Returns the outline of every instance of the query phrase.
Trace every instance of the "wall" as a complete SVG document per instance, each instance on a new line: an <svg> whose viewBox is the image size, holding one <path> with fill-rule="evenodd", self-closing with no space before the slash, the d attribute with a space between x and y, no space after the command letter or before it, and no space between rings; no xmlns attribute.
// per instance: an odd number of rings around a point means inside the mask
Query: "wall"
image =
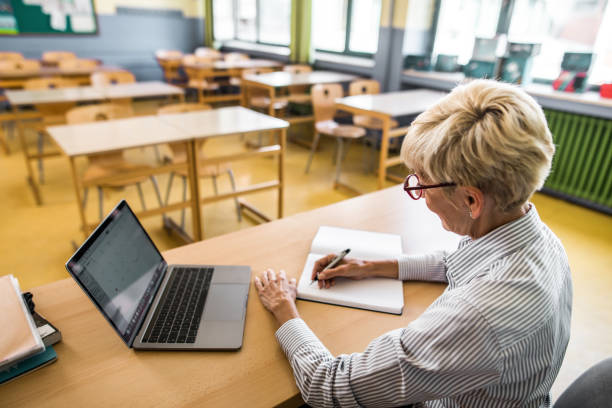
<svg viewBox="0 0 612 408"><path fill-rule="evenodd" d="M120 66L133 72L139 80L157 80L162 78L162 73L153 57L156 49L177 49L187 53L204 44L204 31L203 2L196 0L97 0L95 4L98 15L99 34L94 36L20 36L14 37L4 36L0 37L0 50L21 52L28 58L38 59L45 50L65 50L75 52L80 58L100 58L104 64Z"/></svg>

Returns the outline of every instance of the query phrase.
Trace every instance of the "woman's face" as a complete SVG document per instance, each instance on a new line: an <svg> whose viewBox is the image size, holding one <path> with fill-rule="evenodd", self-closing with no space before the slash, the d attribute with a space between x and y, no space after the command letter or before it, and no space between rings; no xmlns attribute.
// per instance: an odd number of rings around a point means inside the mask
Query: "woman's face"
<svg viewBox="0 0 612 408"><path fill-rule="evenodd" d="M423 190L423 195L426 201L427 207L439 217L445 229L461 235L468 235L473 222L472 218L469 215L469 209L456 198L458 189L457 187L452 195L452 200L442 191L442 187Z"/></svg>

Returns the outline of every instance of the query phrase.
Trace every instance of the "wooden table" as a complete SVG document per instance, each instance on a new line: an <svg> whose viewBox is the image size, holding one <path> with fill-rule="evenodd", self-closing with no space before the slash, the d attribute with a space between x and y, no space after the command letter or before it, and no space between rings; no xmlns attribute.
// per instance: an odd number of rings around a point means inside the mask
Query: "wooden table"
<svg viewBox="0 0 612 408"><path fill-rule="evenodd" d="M187 143L188 159L186 163L170 164L142 170L129 175L149 175L165 173L187 167L190 189L190 202L181 202L141 212L137 215L143 217L157 215L191 206L192 214L193 237L190 237L174 223L165 225L179 232L180 236L188 241L198 241L202 239L201 204L270 189L278 189L278 217L281 218L283 213L284 147L286 122L240 107L228 107L208 111L149 116L73 125L52 126L48 128L48 132L64 153L69 158L83 231L87 235L98 223L88 223L82 204L81 190L104 179L91 180L89 185L84 185L76 170L75 161L77 157L138 147L153 146L164 143L181 142ZM199 187L198 168L205 165L250 158L263 155L278 156L278 180L266 182L240 189L232 193L222 194L207 198L201 198ZM281 130L280 144L261 148L255 151L232 155L207 157L203 160L196 160L197 140L207 138L254 132L276 131ZM249 209L266 221L271 220L246 202L241 202L241 208ZM113 178L124 178L125 173Z"/></svg>
<svg viewBox="0 0 612 408"><path fill-rule="evenodd" d="M60 69L59 67L43 66L37 70L16 70L0 72L0 88L23 88L26 81L35 78L54 76L59 76L76 80L80 82L89 82L90 75L95 72L114 72L124 70L116 66L105 66L103 65L91 68L82 68Z"/></svg>
<svg viewBox="0 0 612 408"><path fill-rule="evenodd" d="M250 88L259 88L267 91L270 100L268 115L275 116L274 102L280 99L276 92L280 89L295 86L304 85L309 86L318 84L351 82L359 77L354 75L328 71L314 71L309 73L296 74L285 72L276 72L258 75L250 75L242 79L243 91L243 106L247 106L249 96ZM296 123L312 121L315 118L310 114L309 116L301 116L285 119L291 123Z"/></svg>
<svg viewBox="0 0 612 408"><path fill-rule="evenodd" d="M401 163L400 156L388 158L389 139L406 135L409 126L391 129L391 118L399 116L417 114L424 111L442 98L446 93L428 90L411 90L371 95L358 95L337 99L336 104L339 109L355 114L366 115L380 119L383 124L379 159L378 184L379 189L384 188L384 182L387 177L387 168ZM391 177L396 181L401 182L402 180Z"/></svg>
<svg viewBox="0 0 612 408"><path fill-rule="evenodd" d="M51 104L75 102L110 101L128 98L137 98L157 96L178 97L179 101L183 101L183 92L181 88L158 81L148 81L129 84L117 84L100 87L87 86L83 87L36 90L19 90L7 91L6 95L11 105L11 117L17 122L18 135L26 163L26 168L28 173L27 181L33 192L35 200L38 205L42 205L42 198L38 182L35 177L31 162L30 161L59 156L58 152L42 153L32 153L28 151L25 138L24 119L41 118L31 111L19 111L24 106L39 104Z"/></svg>
<svg viewBox="0 0 612 408"><path fill-rule="evenodd" d="M5 407L42 406L119 406L129 404L140 406L270 407L278 405L297 406L302 403L289 364L273 336L277 326L271 314L266 312L258 299L254 285L250 288L243 348L235 352L178 352L136 351L128 349L92 303L71 278L33 289L37 310L62 331L63 340L54 347L58 355L57 362L0 387L0 400ZM266 268L284 269L290 277L299 278L313 238L320 224L402 234L405 253L457 248L459 237L442 229L439 218L427 210L424 200L413 201L399 186L362 196L329 206L165 252L164 257L170 262L250 265L254 276ZM404 284L405 307L401 316L303 301L297 302L300 315L334 355L363 351L370 341L387 331L404 326L419 316L445 288L442 284L411 282Z"/></svg>

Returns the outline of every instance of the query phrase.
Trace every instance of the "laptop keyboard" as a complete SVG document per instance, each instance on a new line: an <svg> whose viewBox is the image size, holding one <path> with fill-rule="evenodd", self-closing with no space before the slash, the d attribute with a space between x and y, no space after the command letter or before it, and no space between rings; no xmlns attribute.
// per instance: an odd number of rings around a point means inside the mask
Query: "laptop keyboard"
<svg viewBox="0 0 612 408"><path fill-rule="evenodd" d="M213 268L175 267L169 280L156 311L143 338L143 343L195 343L197 333L213 273Z"/></svg>

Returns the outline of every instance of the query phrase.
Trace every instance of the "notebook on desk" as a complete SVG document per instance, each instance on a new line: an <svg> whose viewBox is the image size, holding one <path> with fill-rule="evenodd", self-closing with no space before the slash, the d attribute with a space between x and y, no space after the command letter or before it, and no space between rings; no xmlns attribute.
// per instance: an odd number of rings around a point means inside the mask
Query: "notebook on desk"
<svg viewBox="0 0 612 408"><path fill-rule="evenodd" d="M311 276L314 264L317 260L331 253L337 253L346 248L351 248L350 257L367 260L391 259L402 253L401 235L381 233L326 226L321 226L311 244L311 250L307 257L305 265L297 287L297 298L301 299L371 310L401 315L404 303L402 282L394 279L378 278L359 280L336 278L336 284L330 288L324 288L320 289L316 283L311 284Z"/></svg>
<svg viewBox="0 0 612 408"><path fill-rule="evenodd" d="M65 265L69 272L128 346L137 349L172 350L239 349L242 344L250 279L250 266L172 265L168 265L126 202L121 200Z"/></svg>

